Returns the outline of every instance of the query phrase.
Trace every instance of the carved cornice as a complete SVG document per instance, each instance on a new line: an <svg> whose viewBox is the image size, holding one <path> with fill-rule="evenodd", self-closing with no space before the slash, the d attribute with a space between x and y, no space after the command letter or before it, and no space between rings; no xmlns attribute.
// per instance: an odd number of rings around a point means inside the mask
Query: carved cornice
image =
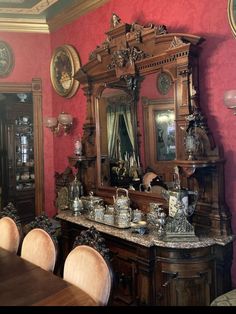
<svg viewBox="0 0 236 314"><path fill-rule="evenodd" d="M76 237L74 242L73 247L74 248L80 245L87 245L92 247L100 253L104 258L107 262L109 262L111 258L110 251L106 246L105 240L101 235L99 231L93 226L92 225L89 229L81 231L80 235Z"/></svg>

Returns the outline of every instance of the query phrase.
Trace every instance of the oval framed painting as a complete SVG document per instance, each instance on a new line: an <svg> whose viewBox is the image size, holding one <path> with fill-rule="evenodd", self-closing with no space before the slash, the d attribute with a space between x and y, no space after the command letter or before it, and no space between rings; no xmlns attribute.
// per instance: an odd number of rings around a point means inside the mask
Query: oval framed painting
<svg viewBox="0 0 236 314"><path fill-rule="evenodd" d="M235 37L236 35L236 0L228 0L228 8L227 10L229 23L232 31Z"/></svg>
<svg viewBox="0 0 236 314"><path fill-rule="evenodd" d="M68 98L72 97L75 94L79 87L79 81L74 79L75 73L80 69L81 65L78 53L74 47L70 45L64 45L55 49L51 61L50 67L50 71L51 81L55 91L61 96Z"/></svg>
<svg viewBox="0 0 236 314"><path fill-rule="evenodd" d="M0 78L3 78L8 76L11 72L13 68L14 64L14 58L13 53L11 48L6 42L2 41L0 41Z"/></svg>

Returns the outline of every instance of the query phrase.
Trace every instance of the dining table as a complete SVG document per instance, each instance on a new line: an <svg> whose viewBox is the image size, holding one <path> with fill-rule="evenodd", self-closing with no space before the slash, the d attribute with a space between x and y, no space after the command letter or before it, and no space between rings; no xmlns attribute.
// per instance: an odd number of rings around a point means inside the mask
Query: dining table
<svg viewBox="0 0 236 314"><path fill-rule="evenodd" d="M47 271L34 264L29 262L21 257L2 248L0 248L0 306L97 306L96 302L84 291L78 287L66 281L62 278L49 271Z"/></svg>

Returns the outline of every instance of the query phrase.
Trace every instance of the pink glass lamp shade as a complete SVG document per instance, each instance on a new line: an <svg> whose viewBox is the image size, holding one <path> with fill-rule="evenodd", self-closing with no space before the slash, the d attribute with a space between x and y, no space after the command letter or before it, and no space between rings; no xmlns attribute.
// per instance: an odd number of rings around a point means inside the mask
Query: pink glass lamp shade
<svg viewBox="0 0 236 314"><path fill-rule="evenodd" d="M58 122L56 117L47 117L45 120L45 126L49 128L52 128L57 126Z"/></svg>
<svg viewBox="0 0 236 314"><path fill-rule="evenodd" d="M54 117L49 117L45 118L45 122L44 122L46 127L51 129L51 130L54 134L58 135L63 132L65 136L66 135L70 132L73 122L73 116L67 113L63 112L59 114L58 118Z"/></svg>
<svg viewBox="0 0 236 314"><path fill-rule="evenodd" d="M63 125L71 125L72 123L73 118L72 117L70 114L63 112L59 114L58 119L59 123Z"/></svg>
<svg viewBox="0 0 236 314"><path fill-rule="evenodd" d="M236 109L236 90L229 90L225 92L224 97L224 102L226 106L230 109Z"/></svg>

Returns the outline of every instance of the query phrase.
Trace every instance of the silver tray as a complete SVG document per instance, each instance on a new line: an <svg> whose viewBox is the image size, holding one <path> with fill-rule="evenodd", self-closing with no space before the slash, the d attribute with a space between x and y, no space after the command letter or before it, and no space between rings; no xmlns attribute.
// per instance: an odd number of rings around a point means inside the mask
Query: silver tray
<svg viewBox="0 0 236 314"><path fill-rule="evenodd" d="M99 221L91 218L89 216L85 216L88 220L98 223L109 226L114 227L120 229L127 229L131 228L130 226L126 227L121 227L117 225L113 224L109 224L103 221Z"/></svg>

